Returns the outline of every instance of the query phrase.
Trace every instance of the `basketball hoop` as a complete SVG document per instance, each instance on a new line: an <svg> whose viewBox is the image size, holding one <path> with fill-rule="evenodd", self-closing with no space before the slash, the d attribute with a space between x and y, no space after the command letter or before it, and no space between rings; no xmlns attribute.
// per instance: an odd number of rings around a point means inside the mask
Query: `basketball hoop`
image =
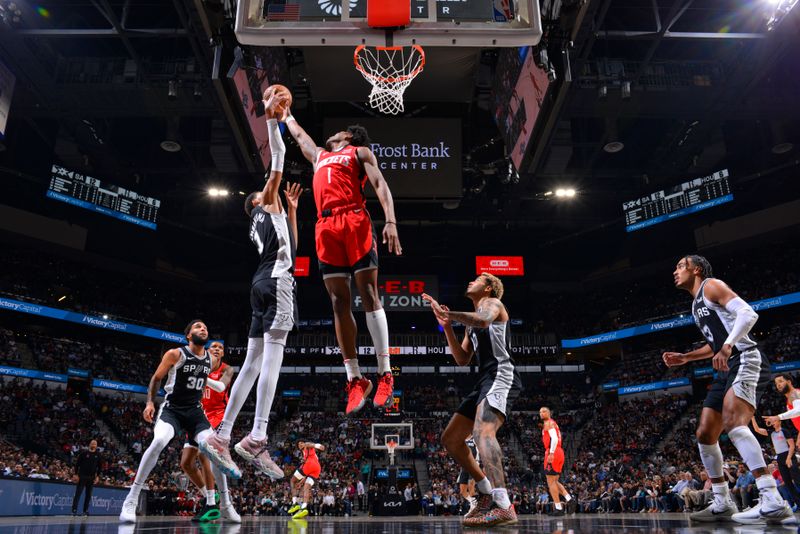
<svg viewBox="0 0 800 534"><path fill-rule="evenodd" d="M394 465L395 463L395 451L398 444L396 441L390 441L386 443L386 445L389 455L390 461L390 465Z"/></svg>
<svg viewBox="0 0 800 534"><path fill-rule="evenodd" d="M423 70L425 62L425 53L421 45L401 46L373 46L358 45L354 53L354 63L356 68L372 86L369 98L370 106L384 113L391 114L397 114L404 111L403 94L415 77Z"/></svg>

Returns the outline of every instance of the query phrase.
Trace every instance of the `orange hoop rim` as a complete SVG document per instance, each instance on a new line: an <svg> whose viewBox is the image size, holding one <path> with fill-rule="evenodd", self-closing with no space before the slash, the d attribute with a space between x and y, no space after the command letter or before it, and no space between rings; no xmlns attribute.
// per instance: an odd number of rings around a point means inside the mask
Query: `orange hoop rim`
<svg viewBox="0 0 800 534"><path fill-rule="evenodd" d="M386 83L397 83L413 79L423 70L425 63L425 53L423 47L415 44L407 47L417 50L421 57L420 64L411 72L405 75L397 77L385 77L377 76L365 70L359 63L359 53L368 47L365 45L359 45L355 48L354 55L354 64L357 70L362 73L365 77ZM374 46L375 50L380 51L398 51L406 47L400 46Z"/></svg>

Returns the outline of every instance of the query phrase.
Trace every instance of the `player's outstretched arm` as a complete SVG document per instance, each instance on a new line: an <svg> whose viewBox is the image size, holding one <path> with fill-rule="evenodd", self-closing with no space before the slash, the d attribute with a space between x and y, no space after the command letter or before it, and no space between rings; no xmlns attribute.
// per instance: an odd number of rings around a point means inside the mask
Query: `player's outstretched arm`
<svg viewBox="0 0 800 534"><path fill-rule="evenodd" d="M143 412L143 417L148 423L152 423L155 410L154 404L161 382L168 372L180 359L180 349L171 349L164 354L158 368L152 376L149 383L146 406Z"/></svg>
<svg viewBox="0 0 800 534"><path fill-rule="evenodd" d="M297 222L297 209L299 202L300 195L302 194L303 190L302 186L298 183L290 183L284 191L287 203L287 212L290 228L293 234L295 242L295 246L299 248Z"/></svg>
<svg viewBox="0 0 800 534"><path fill-rule="evenodd" d="M280 120L286 124L289 131L292 136L298 144L305 158L313 165L315 165L318 154L321 149L316 144L310 136L305 131L291 114L290 110L286 107L285 115Z"/></svg>
<svg viewBox="0 0 800 534"><path fill-rule="evenodd" d="M474 348L469 337L465 332L464 338L460 343L458 340L448 316L450 310L447 306L439 304L435 299L426 293L422 293L422 297L425 301L429 302L436 318L438 322L442 327L446 337L449 347L457 365L461 366L468 365L472 359L474 352Z"/></svg>
<svg viewBox="0 0 800 534"><path fill-rule="evenodd" d="M479 312L456 312L450 311L446 312L448 318L469 326L480 328L488 328L491 323L495 321L500 314L503 308L501 301L495 298L488 298L483 304Z"/></svg>
<svg viewBox="0 0 800 534"><path fill-rule="evenodd" d="M383 239L383 243L388 245L389 252L398 255L402 255L402 247L400 243L397 231L397 219L395 214L392 194L383 176L373 152L368 147L358 147L357 152L359 160L363 166L366 174L370 183L374 189L385 214L385 225L382 233Z"/></svg>
<svg viewBox="0 0 800 534"><path fill-rule="evenodd" d="M674 367L682 365L691 361L701 360L710 358L714 356L714 352L709 344L706 344L698 349L687 353L667 352L663 353L662 359L667 367Z"/></svg>
<svg viewBox="0 0 800 534"><path fill-rule="evenodd" d="M766 429L762 428L758 425L757 420L755 416L754 415L751 419L751 423L754 431L759 434L765 436L769 435Z"/></svg>
<svg viewBox="0 0 800 534"><path fill-rule="evenodd" d="M278 192L282 178L285 153L285 145L283 141L274 107L276 95L273 94L268 100L264 101L265 114L267 122L267 126L271 156L271 167L262 194L262 204L265 209L270 206L275 210L280 211Z"/></svg>

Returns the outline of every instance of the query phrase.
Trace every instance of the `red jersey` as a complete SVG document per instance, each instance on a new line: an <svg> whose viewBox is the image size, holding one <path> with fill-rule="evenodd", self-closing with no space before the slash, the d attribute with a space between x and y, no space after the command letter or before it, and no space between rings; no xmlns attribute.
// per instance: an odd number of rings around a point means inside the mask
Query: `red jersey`
<svg viewBox="0 0 800 534"><path fill-rule="evenodd" d="M313 189L317 210L320 215L325 210L344 207L363 208L366 204L363 190L367 177L356 155L357 147L348 145L336 152L329 152L322 149L318 155L313 180Z"/></svg>
<svg viewBox="0 0 800 534"><path fill-rule="evenodd" d="M800 431L800 416L796 417L791 419L791 420L797 430ZM787 399L786 405L788 410L792 410L793 406L791 402Z"/></svg>
<svg viewBox="0 0 800 534"><path fill-rule="evenodd" d="M548 430L543 427L542 433L542 437L545 449L545 454L549 453L550 447L551 437ZM558 439L558 443L556 451L560 450L562 447L562 438L560 433L560 429L555 421L551 419L553 426L556 431Z"/></svg>
<svg viewBox="0 0 800 534"><path fill-rule="evenodd" d="M228 400L228 389L222 392L217 392L206 386L201 401L202 407L210 421L213 416L224 413ZM209 373L208 378L215 380L220 381L223 373L227 366L225 363L221 363L218 369Z"/></svg>
<svg viewBox="0 0 800 534"><path fill-rule="evenodd" d="M319 460L315 448L311 447L308 448L304 448L302 452L304 460L304 464L318 464Z"/></svg>

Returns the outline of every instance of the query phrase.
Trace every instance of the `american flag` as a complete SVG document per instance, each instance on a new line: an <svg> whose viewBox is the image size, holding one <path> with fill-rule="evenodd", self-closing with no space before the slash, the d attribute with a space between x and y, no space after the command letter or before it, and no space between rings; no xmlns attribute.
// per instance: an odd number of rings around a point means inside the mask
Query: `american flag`
<svg viewBox="0 0 800 534"><path fill-rule="evenodd" d="M300 21L300 4L269 4L267 7L267 14L266 19L269 21Z"/></svg>

